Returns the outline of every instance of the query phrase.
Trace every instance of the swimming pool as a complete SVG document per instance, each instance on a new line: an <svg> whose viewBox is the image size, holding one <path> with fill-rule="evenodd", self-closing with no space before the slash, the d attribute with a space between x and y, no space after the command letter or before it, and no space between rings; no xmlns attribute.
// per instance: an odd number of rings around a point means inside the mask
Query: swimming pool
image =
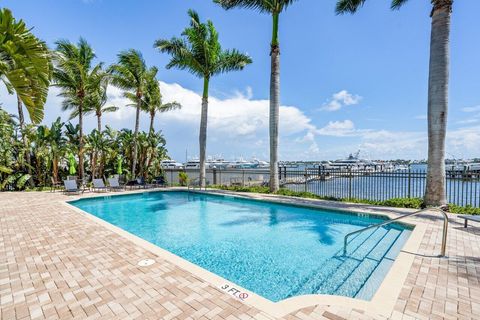
<svg viewBox="0 0 480 320"><path fill-rule="evenodd" d="M382 222L385 218L376 216L289 205L234 197L176 191L162 192L149 192L115 196L88 198L69 202L73 205L245 288L275 302L294 296L309 294L323 294L338 295L368 300L372 298L410 234L411 228L402 224L394 223L384 227L367 231L351 238L347 255L343 256L343 239L346 234L372 224Z"/></svg>

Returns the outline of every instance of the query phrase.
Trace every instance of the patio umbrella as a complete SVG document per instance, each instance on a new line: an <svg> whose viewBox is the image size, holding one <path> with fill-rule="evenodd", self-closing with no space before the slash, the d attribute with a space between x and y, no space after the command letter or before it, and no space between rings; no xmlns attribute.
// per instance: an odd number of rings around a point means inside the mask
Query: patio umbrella
<svg viewBox="0 0 480 320"><path fill-rule="evenodd" d="M76 174L76 163L74 155L71 152L68 157L69 167L69 174L72 175Z"/></svg>
<svg viewBox="0 0 480 320"><path fill-rule="evenodd" d="M123 157L119 156L117 158L117 164L116 173L119 175L121 175L123 171L122 166L122 158Z"/></svg>

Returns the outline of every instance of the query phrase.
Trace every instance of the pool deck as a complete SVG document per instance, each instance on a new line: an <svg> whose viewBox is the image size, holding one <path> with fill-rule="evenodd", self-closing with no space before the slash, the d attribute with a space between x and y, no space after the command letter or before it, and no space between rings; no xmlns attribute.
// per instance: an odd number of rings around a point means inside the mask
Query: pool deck
<svg viewBox="0 0 480 320"><path fill-rule="evenodd" d="M428 213L409 219L423 228L416 246L414 242L401 253L408 268L402 268L402 263L397 264L399 276L389 274L379 290L395 297L391 306L387 303L381 310L359 300L326 296L311 296L294 299L283 305L288 314L261 304L237 299L221 290L214 278L199 273L188 265L164 255L161 249L153 245L149 246L135 238L64 203L74 198L57 193L43 192L25 192L21 193L0 193L0 319L244 319L480 319L480 224L473 221L467 229L463 228L463 220L451 215L446 258L436 257L440 251L443 219L436 213ZM303 200L254 194L254 198L268 198L280 201L383 214L393 217L410 211L391 208L313 200ZM136 264L147 257L157 262L147 267L140 267ZM98 196L94 193L85 193L82 197Z"/></svg>

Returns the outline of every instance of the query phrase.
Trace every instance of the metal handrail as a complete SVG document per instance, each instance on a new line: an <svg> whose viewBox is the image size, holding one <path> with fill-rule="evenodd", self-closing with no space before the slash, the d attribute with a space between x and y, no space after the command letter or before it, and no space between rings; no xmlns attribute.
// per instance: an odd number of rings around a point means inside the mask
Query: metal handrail
<svg viewBox="0 0 480 320"><path fill-rule="evenodd" d="M187 189L187 190L191 190L190 189L191 186L194 191L195 189L195 185L191 185L192 182L198 181L199 185L198 183L199 190L202 190L202 187L200 181L200 177L197 177L191 180L188 180ZM204 189L206 190L206 183ZM205 180L206 180L205 176L204 179Z"/></svg>
<svg viewBox="0 0 480 320"><path fill-rule="evenodd" d="M445 257L448 228L448 216L446 212L440 208L427 208L425 209L419 210L387 221L379 224L371 225L362 229L351 232L347 234L344 238L344 247L343 254L346 255L347 253L348 238L353 235L371 229L375 228L379 228L397 221L423 212L430 211L438 211L442 213L444 218L443 231L441 251L440 257Z"/></svg>

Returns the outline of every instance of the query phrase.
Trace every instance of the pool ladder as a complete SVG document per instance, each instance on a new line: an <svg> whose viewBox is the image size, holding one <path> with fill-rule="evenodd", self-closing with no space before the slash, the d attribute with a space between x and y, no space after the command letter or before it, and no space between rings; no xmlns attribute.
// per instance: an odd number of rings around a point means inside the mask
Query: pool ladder
<svg viewBox="0 0 480 320"><path fill-rule="evenodd" d="M446 212L441 208L428 208L420 210L386 221L382 223L371 225L367 227L348 233L344 238L344 243L343 254L346 255L347 253L348 238L351 236L371 229L378 228L388 225L402 219L416 215L425 212L430 211L434 211L441 212L444 220L443 227L442 243L440 256L445 258L446 251L446 247L448 228L448 216Z"/></svg>
<svg viewBox="0 0 480 320"><path fill-rule="evenodd" d="M191 180L188 180L187 188L188 190L192 190L194 191L197 187L199 190L203 190L202 189L200 181L200 178L198 177ZM204 189L205 191L206 189L206 183Z"/></svg>

